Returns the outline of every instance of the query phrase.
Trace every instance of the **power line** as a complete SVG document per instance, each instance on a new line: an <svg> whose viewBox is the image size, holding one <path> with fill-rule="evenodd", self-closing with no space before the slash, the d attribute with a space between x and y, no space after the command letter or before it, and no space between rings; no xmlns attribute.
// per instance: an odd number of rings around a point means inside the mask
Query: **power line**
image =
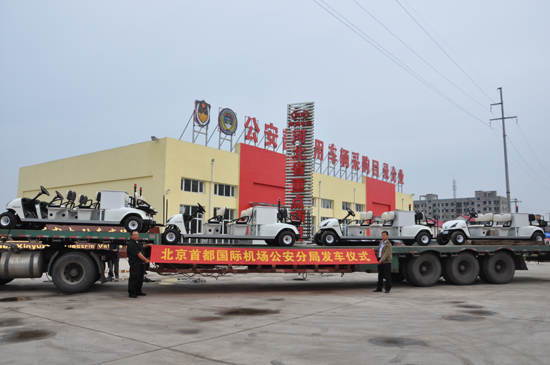
<svg viewBox="0 0 550 365"><path fill-rule="evenodd" d="M522 136L529 147L535 158L539 164L548 176L550 177L550 175L544 166L541 162L536 154L533 149L528 140L525 136L521 128L517 122L517 119L516 121L516 125L517 127L520 131Z"/></svg>
<svg viewBox="0 0 550 365"><path fill-rule="evenodd" d="M318 5L335 18L380 52L421 82L452 104L464 112L488 127L490 127L490 125L467 110L451 99L423 78L392 54L361 30L345 17L322 0L319 0L334 12L329 11L329 10L318 2L317 0L312 0ZM337 17L334 13L339 14Z"/></svg>
<svg viewBox="0 0 550 365"><path fill-rule="evenodd" d="M396 1L399 5L428 36L441 50L462 72L479 90L491 100L491 99L488 94L483 91L479 86L454 60L439 44L422 26L403 6L399 1L400 0L396 0Z"/></svg>
<svg viewBox="0 0 550 365"><path fill-rule="evenodd" d="M408 0L403 0L416 15L423 21L426 26L430 28L433 33L465 64L467 66L481 79L489 86L494 89L494 86L482 76L471 66L445 41L422 17L407 1ZM492 101L491 97L488 99Z"/></svg>
<svg viewBox="0 0 550 365"><path fill-rule="evenodd" d="M355 0L353 1L365 12L370 16L400 42L412 52L420 59L432 69L452 85L466 96L486 110L488 110L486 106L476 100L470 95L464 91L434 67L409 46L388 28L381 22L372 14L360 4Z"/></svg>

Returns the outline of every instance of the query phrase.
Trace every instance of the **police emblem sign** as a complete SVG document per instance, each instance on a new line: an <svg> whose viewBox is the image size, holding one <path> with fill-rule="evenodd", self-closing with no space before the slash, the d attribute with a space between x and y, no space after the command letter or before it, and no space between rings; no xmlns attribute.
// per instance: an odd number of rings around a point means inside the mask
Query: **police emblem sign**
<svg viewBox="0 0 550 365"><path fill-rule="evenodd" d="M196 124L200 126L201 127L205 127L209 124L210 120L210 104L206 103L203 99L202 101L195 100L194 120Z"/></svg>
<svg viewBox="0 0 550 365"><path fill-rule="evenodd" d="M220 111L218 120L220 131L227 135L232 135L236 133L238 123L237 122L237 116L230 108L225 108Z"/></svg>

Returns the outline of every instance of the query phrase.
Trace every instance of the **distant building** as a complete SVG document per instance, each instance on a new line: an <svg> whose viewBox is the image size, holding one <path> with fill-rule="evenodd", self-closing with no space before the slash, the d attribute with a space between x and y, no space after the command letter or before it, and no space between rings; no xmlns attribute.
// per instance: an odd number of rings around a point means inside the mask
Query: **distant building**
<svg viewBox="0 0 550 365"><path fill-rule="evenodd" d="M448 220L453 219L460 215L468 215L469 210L474 208L477 213L493 213L497 214L504 213L508 213L508 206L506 197L498 196L496 191L475 191L475 197L448 199L439 199L438 194L431 194L421 195L419 200L414 200L414 210L421 211L428 217L433 217L436 215L439 220Z"/></svg>

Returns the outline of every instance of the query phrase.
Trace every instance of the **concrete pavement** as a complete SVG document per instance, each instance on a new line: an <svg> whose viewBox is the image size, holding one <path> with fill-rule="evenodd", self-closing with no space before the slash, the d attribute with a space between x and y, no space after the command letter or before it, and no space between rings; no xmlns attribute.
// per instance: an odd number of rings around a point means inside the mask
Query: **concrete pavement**
<svg viewBox="0 0 550 365"><path fill-rule="evenodd" d="M479 281L473 286L453 286L442 281L434 287L420 288L403 283L396 283L390 294L374 293L376 274L310 275L304 280L301 276L285 274L252 274L211 278L163 278L156 274L147 275L158 282L143 285L148 296L132 299L127 296L127 281L96 284L86 293L71 295L61 294L44 276L41 280L19 279L0 287L0 364L7 364L255 364L290 365L301 364L547 364L550 360L550 320L547 310L550 294L550 264L528 263L529 271L518 271L512 282L505 285L489 285ZM122 269L128 268L126 262L121 259ZM123 280L129 274L121 273Z"/></svg>

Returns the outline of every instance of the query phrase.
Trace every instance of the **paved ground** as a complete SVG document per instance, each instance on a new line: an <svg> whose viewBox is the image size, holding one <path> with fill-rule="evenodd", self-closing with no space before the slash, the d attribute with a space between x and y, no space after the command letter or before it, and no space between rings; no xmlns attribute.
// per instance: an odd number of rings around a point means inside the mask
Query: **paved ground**
<svg viewBox="0 0 550 365"><path fill-rule="evenodd" d="M550 320L547 307L550 302L550 264L529 264L530 271L517 272L513 281L506 285L490 285L479 282L471 286L452 286L442 281L432 288L416 288L403 283L396 284L390 294L373 293L376 277L373 273L339 276L309 275L306 281L297 276L279 274L227 276L218 279L208 278L196 281L168 278L144 285L148 296L132 300L126 296L126 281L95 285L85 294L63 295L44 277L40 280L20 279L0 287L0 364L266 364L279 365L314 364L550 364ZM154 273L150 278L161 279Z"/></svg>

